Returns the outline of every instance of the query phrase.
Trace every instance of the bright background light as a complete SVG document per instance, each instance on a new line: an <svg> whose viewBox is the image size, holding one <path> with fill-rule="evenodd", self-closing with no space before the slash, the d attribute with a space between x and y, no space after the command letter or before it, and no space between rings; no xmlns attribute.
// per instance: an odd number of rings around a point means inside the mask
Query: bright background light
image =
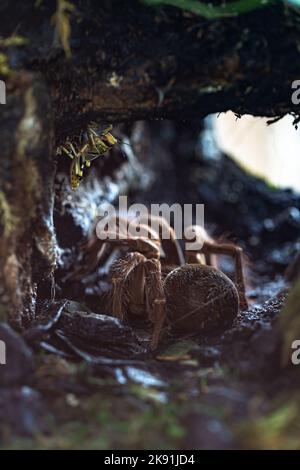
<svg viewBox="0 0 300 470"><path fill-rule="evenodd" d="M294 129L292 116L287 116L276 123L268 126L266 118L259 118L248 115L242 116L239 120L231 111L214 117L214 127L216 143L221 150L232 157L242 166L254 174L263 178L273 185L283 188L292 188L300 192L300 128Z"/></svg>

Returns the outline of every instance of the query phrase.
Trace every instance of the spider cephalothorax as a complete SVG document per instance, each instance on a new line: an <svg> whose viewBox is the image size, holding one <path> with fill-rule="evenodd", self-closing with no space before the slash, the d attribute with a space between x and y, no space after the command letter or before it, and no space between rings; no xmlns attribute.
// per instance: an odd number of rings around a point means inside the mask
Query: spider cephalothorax
<svg viewBox="0 0 300 470"><path fill-rule="evenodd" d="M118 249L118 260L113 262L110 268L110 276L113 288L111 306L113 315L121 319L130 314L148 319L153 325L151 346L154 350L158 345L163 328L167 321L176 331L184 334L189 333L205 332L217 327L227 325L239 313L239 306L246 309L247 305L242 267L242 250L235 245L219 244L209 237L202 227L196 226L188 227L185 231L186 250L184 255L176 238L174 231L162 217L149 216L130 221L131 226L138 230L133 231L128 230L129 221L121 217L116 217L115 232L105 231L106 238L101 240L95 238L88 246L88 258L101 265ZM217 268L215 254L226 254L234 257L236 276L235 284Z"/></svg>

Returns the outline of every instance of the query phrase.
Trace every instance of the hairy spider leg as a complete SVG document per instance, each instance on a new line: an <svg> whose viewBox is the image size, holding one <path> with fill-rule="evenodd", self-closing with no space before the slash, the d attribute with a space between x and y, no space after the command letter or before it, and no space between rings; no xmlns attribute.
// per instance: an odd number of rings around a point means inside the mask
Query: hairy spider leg
<svg viewBox="0 0 300 470"><path fill-rule="evenodd" d="M232 256L235 262L235 283L239 294L240 304L241 309L248 309L248 302L246 296L246 292L244 276L243 271L243 262L242 260L243 252L242 248L234 245L226 244L219 244L215 242L204 242L202 250L204 254L210 254L227 255Z"/></svg>
<svg viewBox="0 0 300 470"><path fill-rule="evenodd" d="M133 282L127 294L125 287L128 277L138 266L142 264L146 258L139 253L130 253L123 259L118 260L112 265L111 270L113 289L113 305L112 312L114 316L120 319L123 319L129 302L129 297L139 295L139 297L144 296L144 275L139 276L138 282ZM143 299L141 299L142 304Z"/></svg>
<svg viewBox="0 0 300 470"><path fill-rule="evenodd" d="M192 225L185 228L184 232L185 238L185 242L194 243L199 245L199 249L191 250L185 249L185 254L186 262L190 264L194 263L196 264L209 265L215 267L217 267L216 257L209 253L203 253L202 248L205 242L215 242L208 234L202 226L196 225Z"/></svg>
<svg viewBox="0 0 300 470"><path fill-rule="evenodd" d="M155 259L148 259L144 262L145 276L145 287L146 305L150 321L153 323L153 329L151 343L151 347L154 351L157 348L166 318L166 300L161 279L161 268L159 260Z"/></svg>

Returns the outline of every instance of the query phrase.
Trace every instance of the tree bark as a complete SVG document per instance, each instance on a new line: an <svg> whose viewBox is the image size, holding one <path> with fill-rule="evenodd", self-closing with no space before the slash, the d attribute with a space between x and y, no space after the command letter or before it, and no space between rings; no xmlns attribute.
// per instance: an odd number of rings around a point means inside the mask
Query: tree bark
<svg viewBox="0 0 300 470"><path fill-rule="evenodd" d="M53 144L52 115L49 95L44 83L36 80L35 76L25 72L19 77L15 76L15 89L10 82L8 103L4 106L0 116L1 139L0 196L0 316L19 326L25 326L35 315L37 283L51 275L56 262L55 243L53 224L53 183L55 167L51 152Z"/></svg>
<svg viewBox="0 0 300 470"><path fill-rule="evenodd" d="M281 3L233 18L210 21L171 7L151 8L137 1L72 1L77 8L70 16L71 35L70 42L72 57L68 60L59 44L53 23L55 3L45 0L38 3L33 0L25 2L2 2L0 9L0 22L1 34L7 37L15 31L29 40L26 46L9 48L8 52L12 66L21 69L28 69L44 76L51 94L56 130L59 135L81 126L92 119L116 122L149 118L199 118L213 112L219 112L231 109L240 114L249 113L256 115L276 116L291 112L298 112L291 102L291 82L300 77L300 68L298 39L300 30L299 16L295 9L285 7Z"/></svg>

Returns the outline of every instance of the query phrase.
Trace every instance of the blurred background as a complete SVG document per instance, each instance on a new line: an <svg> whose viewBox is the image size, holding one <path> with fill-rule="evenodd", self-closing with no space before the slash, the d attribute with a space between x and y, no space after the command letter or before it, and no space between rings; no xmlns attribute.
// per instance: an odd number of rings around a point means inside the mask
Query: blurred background
<svg viewBox="0 0 300 470"><path fill-rule="evenodd" d="M289 188L300 191L300 131L293 126L293 116L286 116L279 121L271 125L267 125L267 119L248 115L237 118L234 113L228 112L217 115L212 115L211 118L215 137L218 147L225 153L229 155L243 167L254 175L262 178L276 187L285 188Z"/></svg>

